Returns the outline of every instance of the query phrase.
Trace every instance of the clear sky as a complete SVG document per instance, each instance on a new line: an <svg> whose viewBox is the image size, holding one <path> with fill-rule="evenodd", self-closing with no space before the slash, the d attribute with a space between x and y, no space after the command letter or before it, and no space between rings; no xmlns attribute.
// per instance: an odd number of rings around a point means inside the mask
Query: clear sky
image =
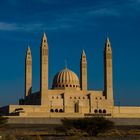
<svg viewBox="0 0 140 140"><path fill-rule="evenodd" d="M39 72L40 46L42 34L45 30L48 39L49 49L49 86L51 86L54 75L59 71L64 68L65 60L67 60L67 66L79 76L79 62L82 49L85 49L88 63L88 83L89 89L102 90L104 82L103 81L103 53L105 40L108 35L111 42L113 53L113 75L115 104L118 104L119 100L121 105L140 105L140 0L4 0L0 2L0 105L14 104L18 103L18 99L23 97L24 93L24 71L25 53L28 45L31 47L33 63L33 91L39 91Z"/></svg>

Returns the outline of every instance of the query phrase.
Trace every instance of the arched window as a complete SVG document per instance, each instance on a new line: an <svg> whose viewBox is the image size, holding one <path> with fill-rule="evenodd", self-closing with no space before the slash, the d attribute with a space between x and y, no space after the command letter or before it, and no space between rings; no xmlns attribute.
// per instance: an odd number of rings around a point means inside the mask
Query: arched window
<svg viewBox="0 0 140 140"><path fill-rule="evenodd" d="M99 109L99 113L102 113L102 111L103 110Z"/></svg>
<svg viewBox="0 0 140 140"><path fill-rule="evenodd" d="M93 111L96 113L98 113L98 110L96 109Z"/></svg>
<svg viewBox="0 0 140 140"><path fill-rule="evenodd" d="M50 112L54 112L53 108L52 110L51 108Z"/></svg>
<svg viewBox="0 0 140 140"><path fill-rule="evenodd" d="M103 113L106 113L106 110L104 108Z"/></svg>
<svg viewBox="0 0 140 140"><path fill-rule="evenodd" d="M59 112L63 112L63 109L59 109Z"/></svg>
<svg viewBox="0 0 140 140"><path fill-rule="evenodd" d="M55 109L55 112L58 112L58 109Z"/></svg>

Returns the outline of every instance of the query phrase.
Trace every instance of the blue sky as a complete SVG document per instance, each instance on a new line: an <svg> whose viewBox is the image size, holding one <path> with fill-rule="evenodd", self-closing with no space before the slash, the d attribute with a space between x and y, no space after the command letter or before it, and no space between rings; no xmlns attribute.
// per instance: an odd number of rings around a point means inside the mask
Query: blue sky
<svg viewBox="0 0 140 140"><path fill-rule="evenodd" d="M39 52L42 34L45 31L47 35L49 46L49 86L51 86L54 75L64 67L66 59L68 67L72 70L79 76L79 62L82 49L85 49L88 63L88 81L89 89L102 90L103 88L103 50L106 37L109 36L111 42L113 53L113 76L115 104L118 104L119 100L121 105L140 105L140 53L140 0L72 0L6 0L1 2L0 7L0 62L1 66L0 71L0 105L14 104L18 103L18 99L23 97L24 93L24 70L25 54L28 44L31 48L33 61L33 91L39 91L39 58L40 60Z"/></svg>

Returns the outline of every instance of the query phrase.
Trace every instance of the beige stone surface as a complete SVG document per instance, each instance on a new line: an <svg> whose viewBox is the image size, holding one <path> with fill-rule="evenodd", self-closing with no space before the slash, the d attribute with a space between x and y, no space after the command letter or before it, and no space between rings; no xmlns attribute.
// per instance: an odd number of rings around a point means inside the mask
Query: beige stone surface
<svg viewBox="0 0 140 140"><path fill-rule="evenodd" d="M81 90L82 90L86 92L87 88L87 61L85 52L84 49L81 56L80 65L80 80Z"/></svg>
<svg viewBox="0 0 140 140"><path fill-rule="evenodd" d="M41 101L41 105L47 106L48 104L49 103L45 100L49 98L47 98L48 86L48 44L46 36L46 35L44 32L42 39L40 50L40 87Z"/></svg>
<svg viewBox="0 0 140 140"><path fill-rule="evenodd" d="M26 54L25 63L25 97L29 95L30 93L31 95L32 89L32 57L30 48L28 47Z"/></svg>
<svg viewBox="0 0 140 140"><path fill-rule="evenodd" d="M112 67L112 51L111 44L109 38L106 39L106 40L104 52L104 94L106 98L107 99L111 101L109 102L113 105L114 104L113 97L113 82L112 78L113 80Z"/></svg>

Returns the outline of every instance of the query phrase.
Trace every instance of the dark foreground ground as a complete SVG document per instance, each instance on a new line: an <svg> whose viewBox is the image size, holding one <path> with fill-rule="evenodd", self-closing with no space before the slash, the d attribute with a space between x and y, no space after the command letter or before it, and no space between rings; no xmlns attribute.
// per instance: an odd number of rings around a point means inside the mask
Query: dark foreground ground
<svg viewBox="0 0 140 140"><path fill-rule="evenodd" d="M55 124L35 124L36 125L30 124L31 125L23 124L10 124L0 130L0 132L1 135L14 135L17 139L18 140L24 140L25 137L30 136L30 138L28 137L29 140L36 140L36 137L37 135L41 137L42 140L140 140L140 127L139 125L133 126L128 125L122 126L121 125L115 126L115 128L109 132L102 134L96 137L92 137L74 136L66 136L64 132L59 132L58 129L60 126L58 123L57 125Z"/></svg>
<svg viewBox="0 0 140 140"><path fill-rule="evenodd" d="M79 136L67 136L65 132L63 131L58 131L61 130L62 124L60 119L43 119L45 118L39 119L35 119L31 118L29 119L23 118L19 120L16 118L9 121L12 123L7 124L5 127L0 129L0 136L4 137L7 136L11 135L15 137L17 139L1 139L4 140L140 140L140 119L112 119L111 122L112 120L115 124L115 128L105 133L101 134L100 134L96 137L86 137L78 135ZM40 136L41 138L42 139L37 139L36 136ZM19 123L14 123L14 122L18 122ZM44 124L41 122L45 122Z"/></svg>

